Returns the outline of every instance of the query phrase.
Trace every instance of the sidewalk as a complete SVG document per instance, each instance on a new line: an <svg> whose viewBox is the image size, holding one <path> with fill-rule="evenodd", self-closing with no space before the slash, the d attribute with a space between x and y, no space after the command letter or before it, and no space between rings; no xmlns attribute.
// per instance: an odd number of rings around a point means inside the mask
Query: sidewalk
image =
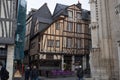
<svg viewBox="0 0 120 80"><path fill-rule="evenodd" d="M62 77L56 78L52 78L40 77L40 80L77 80L77 78L75 77Z"/></svg>
<svg viewBox="0 0 120 80"><path fill-rule="evenodd" d="M53 78L41 77L42 76L38 77L41 78L38 80L77 80L79 79L75 76L67 77L61 77ZM94 79L88 78L84 78L84 80L92 80ZM24 77L20 78L22 79L13 79L16 80L24 80Z"/></svg>
<svg viewBox="0 0 120 80"><path fill-rule="evenodd" d="M74 76L75 77L62 77L56 78L52 78L40 77L40 80L78 80L78 78ZM91 78L84 78L84 80L94 80Z"/></svg>

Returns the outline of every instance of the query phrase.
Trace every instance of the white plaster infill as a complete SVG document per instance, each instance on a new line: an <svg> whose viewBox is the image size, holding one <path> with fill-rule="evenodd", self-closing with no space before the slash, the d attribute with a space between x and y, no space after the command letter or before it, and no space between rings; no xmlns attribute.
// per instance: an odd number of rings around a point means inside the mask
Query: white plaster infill
<svg viewBox="0 0 120 80"><path fill-rule="evenodd" d="M13 66L14 54L14 45L8 45L7 55L7 59L6 68L8 70L9 74L9 79L7 80L12 80L13 74Z"/></svg>

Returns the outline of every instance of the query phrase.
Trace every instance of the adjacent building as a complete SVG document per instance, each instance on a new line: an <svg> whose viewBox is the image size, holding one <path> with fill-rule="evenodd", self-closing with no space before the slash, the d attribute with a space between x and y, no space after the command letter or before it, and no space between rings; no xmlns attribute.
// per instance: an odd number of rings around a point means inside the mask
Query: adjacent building
<svg viewBox="0 0 120 80"><path fill-rule="evenodd" d="M25 38L26 24L26 10L27 6L25 5L27 5L26 0L18 0L18 5L17 18L17 24L16 33L15 37L16 35L15 42L15 52L14 59L17 60L21 60L19 61L23 60L24 56L24 44Z"/></svg>
<svg viewBox="0 0 120 80"><path fill-rule="evenodd" d="M27 16L26 17L26 27L25 38L24 51L24 64L27 65L29 65L27 64L31 61L29 60L30 56L29 52L30 50L30 35L31 29L33 18L33 13L37 11L36 9L31 9L31 10Z"/></svg>
<svg viewBox="0 0 120 80"><path fill-rule="evenodd" d="M28 19L27 17L26 32L26 45L29 45L29 47L27 46L25 47L26 57L29 62L30 65L36 65L40 71L53 70L67 70L74 71L76 65L81 65L83 66L83 70L89 70L89 58L91 43L91 36L89 27L90 19L90 11L82 9L81 6L82 5L78 2L79 3L75 4L69 6L61 4L56 4L55 11L54 9L53 16L51 13L46 3L41 7L37 10L32 10L30 13ZM29 57L26 56L28 55Z"/></svg>
<svg viewBox="0 0 120 80"><path fill-rule="evenodd" d="M119 43L120 37L120 25L119 27L120 21L120 15L119 17L120 11L120 1L118 0L90 0L91 14L91 24L90 24L92 40L92 47L90 55L90 59L91 71L92 78L94 78L94 80L120 80L120 61L120 47Z"/></svg>
<svg viewBox="0 0 120 80"><path fill-rule="evenodd" d="M14 52L14 48L15 44L14 46L15 38L15 31L17 26L16 21L17 23L17 0L0 0L0 62L4 65L2 66L6 66L6 67L9 72L9 79L12 80L13 70L13 66Z"/></svg>

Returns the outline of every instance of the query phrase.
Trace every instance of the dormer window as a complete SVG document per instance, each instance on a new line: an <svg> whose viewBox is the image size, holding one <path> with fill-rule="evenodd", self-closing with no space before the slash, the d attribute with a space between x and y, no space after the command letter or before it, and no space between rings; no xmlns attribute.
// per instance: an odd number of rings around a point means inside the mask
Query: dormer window
<svg viewBox="0 0 120 80"><path fill-rule="evenodd" d="M76 13L76 18L79 19L81 19L81 13L79 12Z"/></svg>
<svg viewBox="0 0 120 80"><path fill-rule="evenodd" d="M72 11L68 11L68 17L71 18L73 17L73 12Z"/></svg>

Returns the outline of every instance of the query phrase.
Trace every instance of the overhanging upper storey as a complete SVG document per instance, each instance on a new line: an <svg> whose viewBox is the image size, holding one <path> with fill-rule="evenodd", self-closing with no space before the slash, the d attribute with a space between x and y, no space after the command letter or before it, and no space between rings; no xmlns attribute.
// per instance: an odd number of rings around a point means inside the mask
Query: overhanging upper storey
<svg viewBox="0 0 120 80"><path fill-rule="evenodd" d="M14 38L16 26L16 18L17 4L17 0L0 0L0 44L13 44L14 42Z"/></svg>

